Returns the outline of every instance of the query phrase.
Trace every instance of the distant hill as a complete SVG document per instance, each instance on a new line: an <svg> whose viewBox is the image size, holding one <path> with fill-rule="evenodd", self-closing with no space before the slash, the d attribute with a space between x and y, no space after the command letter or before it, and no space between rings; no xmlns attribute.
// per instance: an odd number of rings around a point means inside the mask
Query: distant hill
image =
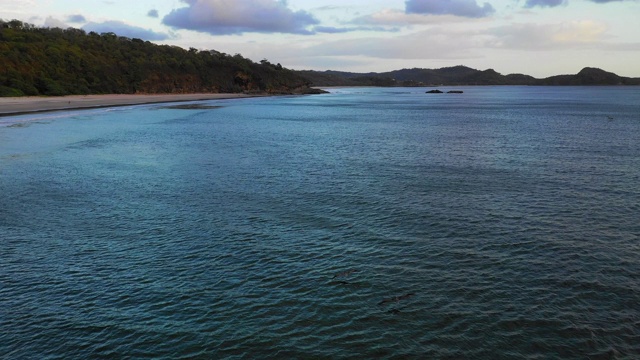
<svg viewBox="0 0 640 360"><path fill-rule="evenodd" d="M397 70L383 73L357 73L330 71L313 71L309 70L297 71L300 75L308 78L313 86L424 86L447 85L640 85L640 78L632 78L624 77L596 68L584 68L576 75L561 75L540 79L525 74L513 74L503 75L492 69L482 71L463 66L456 66L437 69L424 69L418 68Z"/></svg>
<svg viewBox="0 0 640 360"><path fill-rule="evenodd" d="M577 75L562 75L554 76L539 80L544 85L640 85L640 78L631 78L621 77L613 73L596 68L585 67Z"/></svg>
<svg viewBox="0 0 640 360"><path fill-rule="evenodd" d="M77 29L41 28L15 20L7 22L0 20L0 96L95 94L118 93L126 94L145 93L227 93L250 92L275 94L304 93L311 91L308 86L310 82L299 74L266 60L256 63L237 54L232 56L212 50L202 51L193 48L186 50L176 46L158 45L143 40L120 37L113 33L98 34Z"/></svg>

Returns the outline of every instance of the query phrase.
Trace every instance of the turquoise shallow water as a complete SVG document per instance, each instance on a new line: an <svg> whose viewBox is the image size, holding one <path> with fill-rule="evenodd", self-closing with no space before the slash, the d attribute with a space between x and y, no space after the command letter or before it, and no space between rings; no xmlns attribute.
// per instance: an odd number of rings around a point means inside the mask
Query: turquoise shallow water
<svg viewBox="0 0 640 360"><path fill-rule="evenodd" d="M640 87L463 87L464 94L423 94L427 89L331 88L331 94L306 97L276 97L209 102L222 108L197 110L169 109L156 105L0 118L0 359L147 358L338 358L565 359L604 358L635 359L640 352Z"/></svg>

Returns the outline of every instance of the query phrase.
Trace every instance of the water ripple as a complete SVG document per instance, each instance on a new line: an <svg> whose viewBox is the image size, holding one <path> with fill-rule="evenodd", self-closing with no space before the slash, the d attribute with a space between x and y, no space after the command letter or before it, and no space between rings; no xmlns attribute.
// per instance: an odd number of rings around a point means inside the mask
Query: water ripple
<svg viewBox="0 0 640 360"><path fill-rule="evenodd" d="M2 251L0 266L0 355L9 358L344 358L566 359L601 358L632 359L640 353L640 269L637 214L640 209L638 99L623 90L594 89L612 104L591 105L569 89L491 88L464 90L475 100L440 104L411 91L390 94L378 89L341 90L342 94L313 97L245 100L211 112L175 113L167 109L143 108L56 119L40 126L1 128L0 169ZM616 122L601 124L593 112L616 111ZM575 97L575 105L556 101L556 96Z"/></svg>

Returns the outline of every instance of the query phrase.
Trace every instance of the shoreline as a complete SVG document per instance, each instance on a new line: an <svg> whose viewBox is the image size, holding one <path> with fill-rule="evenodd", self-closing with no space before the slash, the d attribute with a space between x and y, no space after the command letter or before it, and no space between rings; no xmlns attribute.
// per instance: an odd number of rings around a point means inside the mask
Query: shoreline
<svg viewBox="0 0 640 360"><path fill-rule="evenodd" d="M193 94L117 94L95 95L75 95L48 97L44 96L40 97L0 97L0 117L14 116L45 112L90 109L125 106L161 103L214 100L259 97L269 95L234 93L197 93Z"/></svg>

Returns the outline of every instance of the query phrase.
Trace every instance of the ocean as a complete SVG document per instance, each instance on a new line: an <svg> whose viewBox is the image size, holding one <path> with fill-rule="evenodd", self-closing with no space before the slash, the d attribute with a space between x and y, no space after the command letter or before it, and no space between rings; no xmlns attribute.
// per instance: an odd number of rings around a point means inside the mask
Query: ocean
<svg viewBox="0 0 640 360"><path fill-rule="evenodd" d="M0 359L284 359L288 358L481 359L635 359L640 358L640 87L470 87L440 88L465 91L461 94L424 94L429 88L335 88L323 95L205 101L183 109L161 104L47 113L0 118Z"/></svg>

